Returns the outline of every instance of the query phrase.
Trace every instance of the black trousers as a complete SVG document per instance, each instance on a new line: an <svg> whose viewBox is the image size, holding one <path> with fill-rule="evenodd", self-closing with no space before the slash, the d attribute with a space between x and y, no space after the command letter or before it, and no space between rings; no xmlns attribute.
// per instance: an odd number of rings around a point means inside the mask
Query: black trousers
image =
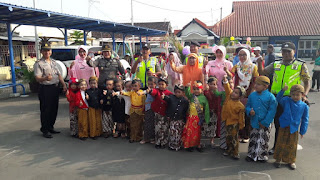
<svg viewBox="0 0 320 180"><path fill-rule="evenodd" d="M317 89L319 89L320 85L320 71L315 71L313 72L312 81L312 88L316 87L315 86L316 83L317 85Z"/></svg>
<svg viewBox="0 0 320 180"><path fill-rule="evenodd" d="M274 144L273 148L275 148L276 144L279 131L280 125L279 119L283 112L283 107L279 104L278 104L276 113L274 118L275 132L275 137Z"/></svg>
<svg viewBox="0 0 320 180"><path fill-rule="evenodd" d="M41 112L40 116L41 122L41 126L40 130L42 133L46 133L52 130L54 130L54 126L56 119L58 110L59 98L59 86L57 85L40 85L39 91L38 95L40 103L40 112Z"/></svg>

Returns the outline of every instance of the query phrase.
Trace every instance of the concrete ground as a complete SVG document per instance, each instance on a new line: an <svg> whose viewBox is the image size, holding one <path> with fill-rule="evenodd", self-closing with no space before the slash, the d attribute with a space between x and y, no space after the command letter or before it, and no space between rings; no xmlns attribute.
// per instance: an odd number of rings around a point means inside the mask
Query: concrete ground
<svg viewBox="0 0 320 180"><path fill-rule="evenodd" d="M274 160L271 156L267 163L247 163L245 159L248 144L240 144L240 151L241 159L236 161L228 157L223 157L221 149L206 148L204 153L183 151L175 152L166 149L158 150L151 144L142 145L135 143L130 144L127 140L112 138L82 141L69 135L68 103L65 98L61 95L59 110L55 128L63 132L47 140L40 135L39 102L35 93L26 98L13 98L0 101L0 180L56 179L60 180L87 179L160 179L258 179L268 179L266 175L270 175L272 179L289 179L293 180L308 179L320 179L320 139L320 113L319 109L320 93L309 93L309 100L314 103L310 109L310 120L308 132L302 140L298 140L303 149L298 151L297 158L297 168L294 172L284 165L277 170L273 165ZM273 144L273 135L270 143Z"/></svg>

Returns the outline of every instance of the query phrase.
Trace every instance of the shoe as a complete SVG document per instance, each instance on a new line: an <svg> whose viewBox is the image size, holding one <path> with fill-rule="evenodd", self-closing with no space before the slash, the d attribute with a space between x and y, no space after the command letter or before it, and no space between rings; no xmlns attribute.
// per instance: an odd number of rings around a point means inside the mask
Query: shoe
<svg viewBox="0 0 320 180"><path fill-rule="evenodd" d="M96 140L99 138L97 137L91 137L91 139Z"/></svg>
<svg viewBox="0 0 320 180"><path fill-rule="evenodd" d="M249 141L249 139L242 139L241 143L248 143Z"/></svg>
<svg viewBox="0 0 320 180"><path fill-rule="evenodd" d="M234 158L232 159L239 160L240 159L240 155L239 154L231 157Z"/></svg>
<svg viewBox="0 0 320 180"><path fill-rule="evenodd" d="M161 144L160 147L161 149L165 149L165 145L162 146Z"/></svg>
<svg viewBox="0 0 320 180"><path fill-rule="evenodd" d="M104 138L108 138L110 136L106 133L103 133Z"/></svg>
<svg viewBox="0 0 320 180"><path fill-rule="evenodd" d="M228 156L230 154L226 152L223 153L224 156Z"/></svg>
<svg viewBox="0 0 320 180"><path fill-rule="evenodd" d="M52 130L48 131L52 134L57 134L62 133L60 131Z"/></svg>
<svg viewBox="0 0 320 180"><path fill-rule="evenodd" d="M84 137L79 138L80 140L84 141L88 138Z"/></svg>
<svg viewBox="0 0 320 180"><path fill-rule="evenodd" d="M269 155L273 155L274 153L274 148L273 148L268 151Z"/></svg>
<svg viewBox="0 0 320 180"><path fill-rule="evenodd" d="M257 160L261 163L266 163L268 161L266 160Z"/></svg>
<svg viewBox="0 0 320 180"><path fill-rule="evenodd" d="M185 149L189 152L193 152L194 151L193 147L189 147L191 148L187 148Z"/></svg>
<svg viewBox="0 0 320 180"><path fill-rule="evenodd" d="M150 141L151 144L155 144L155 141L153 140Z"/></svg>
<svg viewBox="0 0 320 180"><path fill-rule="evenodd" d="M140 143L141 144L145 144L147 142L145 140L141 140Z"/></svg>
<svg viewBox="0 0 320 180"><path fill-rule="evenodd" d="M168 147L168 150L173 151L174 151L176 150L170 147Z"/></svg>
<svg viewBox="0 0 320 180"><path fill-rule="evenodd" d="M203 152L203 148L199 147L201 148L197 147L196 150L199 152Z"/></svg>
<svg viewBox="0 0 320 180"><path fill-rule="evenodd" d="M277 168L280 168L281 167L281 163L279 162L274 162L274 166Z"/></svg>
<svg viewBox="0 0 320 180"><path fill-rule="evenodd" d="M291 170L295 170L296 168L296 164L294 163L290 163L292 164L288 164L288 165Z"/></svg>
<svg viewBox="0 0 320 180"><path fill-rule="evenodd" d="M161 147L161 145L155 145L156 150L157 149L160 149Z"/></svg>
<svg viewBox="0 0 320 180"><path fill-rule="evenodd" d="M308 91L311 92L316 92L318 91L312 88Z"/></svg>
<svg viewBox="0 0 320 180"><path fill-rule="evenodd" d="M252 162L253 160L253 159L247 156L245 159L247 162Z"/></svg>
<svg viewBox="0 0 320 180"><path fill-rule="evenodd" d="M49 133L51 132L46 132L48 133L43 133L43 137L48 138L53 138L51 134Z"/></svg>
<svg viewBox="0 0 320 180"><path fill-rule="evenodd" d="M129 143L133 143L135 141L130 139L129 142Z"/></svg>

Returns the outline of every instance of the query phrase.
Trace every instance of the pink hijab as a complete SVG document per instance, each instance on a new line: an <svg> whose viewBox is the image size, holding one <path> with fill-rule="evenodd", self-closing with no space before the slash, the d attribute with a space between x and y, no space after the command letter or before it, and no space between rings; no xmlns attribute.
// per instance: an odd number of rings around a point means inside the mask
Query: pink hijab
<svg viewBox="0 0 320 180"><path fill-rule="evenodd" d="M166 65L165 70L167 71L168 77L172 78L174 80L178 80L180 84L181 82L182 84L182 75L179 73L173 71L170 66L169 61ZM177 54L173 52L168 56L170 56L172 54L174 58L174 63L176 67L178 67L182 65L180 60Z"/></svg>
<svg viewBox="0 0 320 180"><path fill-rule="evenodd" d="M91 76L95 76L95 69L87 64L86 57L83 58L78 55L75 60L73 66L69 71L70 78L85 79L89 84L89 79ZM88 54L88 50L85 46L81 45L78 49L78 54L80 49L81 49L85 50L86 54Z"/></svg>

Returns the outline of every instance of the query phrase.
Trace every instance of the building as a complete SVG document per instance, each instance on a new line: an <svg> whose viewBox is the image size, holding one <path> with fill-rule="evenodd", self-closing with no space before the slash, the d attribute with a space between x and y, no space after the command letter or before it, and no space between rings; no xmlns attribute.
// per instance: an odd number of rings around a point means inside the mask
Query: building
<svg viewBox="0 0 320 180"><path fill-rule="evenodd" d="M233 2L232 13L210 28L214 32L222 37L229 37L233 36L241 40L246 41L247 37L251 37L252 45L256 45L261 46L262 50L265 51L268 44L281 44L287 41L294 42L297 48L296 56L307 60L316 57L316 49L319 48L320 42L320 21L319 23L320 16L319 12L320 6L320 0L270 0L268 1L237 1Z"/></svg>
<svg viewBox="0 0 320 180"><path fill-rule="evenodd" d="M216 43L219 39L219 35L218 37L213 31L209 29L207 25L198 19L196 18L195 18L191 21L180 30L175 30L174 32L180 42L181 42L184 46L185 42L194 41L198 42L200 44L206 44L211 46Z"/></svg>

